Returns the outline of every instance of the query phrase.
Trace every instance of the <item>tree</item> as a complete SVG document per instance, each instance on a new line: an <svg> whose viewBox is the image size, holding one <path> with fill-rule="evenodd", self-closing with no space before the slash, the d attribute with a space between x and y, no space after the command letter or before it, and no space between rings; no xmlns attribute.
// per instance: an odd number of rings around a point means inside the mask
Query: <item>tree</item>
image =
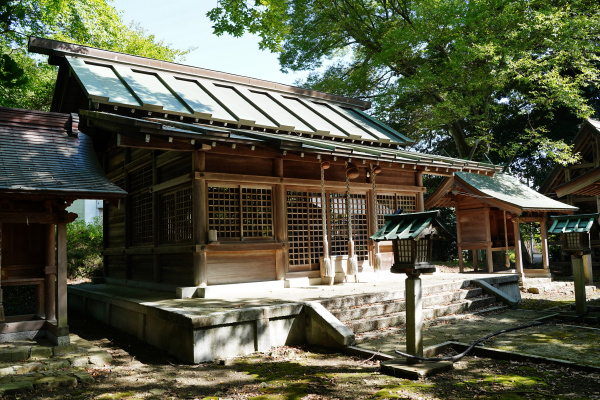
<svg viewBox="0 0 600 400"><path fill-rule="evenodd" d="M43 58L29 56L26 49L28 37L33 35L116 51L170 61L180 60L190 51L174 49L147 33L138 25L126 26L120 14L111 5L111 0L10 0L0 3L0 50L2 55L0 59L0 106L40 109L49 109L56 72L54 67L48 65Z"/></svg>
<svg viewBox="0 0 600 400"><path fill-rule="evenodd" d="M490 152L498 160L529 150L565 163L573 159L563 139L548 133L555 115L566 111L573 119L588 117L593 111L585 92L589 87L598 85L600 6L596 0L421 0L221 0L209 13L216 34L228 33L238 37L247 31L261 36L260 48L278 52L282 70L314 70L304 85L312 88L370 100L374 102L373 113L417 140L452 142L451 154L467 159L477 140L479 152Z"/></svg>

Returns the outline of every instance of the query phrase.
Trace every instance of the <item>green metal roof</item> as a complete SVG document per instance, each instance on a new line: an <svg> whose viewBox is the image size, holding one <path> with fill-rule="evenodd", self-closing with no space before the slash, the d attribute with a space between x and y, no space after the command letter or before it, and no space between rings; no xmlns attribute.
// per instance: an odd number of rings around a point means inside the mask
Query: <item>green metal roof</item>
<svg viewBox="0 0 600 400"><path fill-rule="evenodd" d="M42 38L31 37L29 41L29 52L50 55L50 62L68 68L90 101L97 104L134 109L233 125L291 133L299 133L326 136L344 140L358 140L376 143L391 143L404 146L414 143L411 139L363 112L371 106L370 102L313 90L290 86L267 81L142 57Z"/></svg>
<svg viewBox="0 0 600 400"><path fill-rule="evenodd" d="M549 198L541 194L521 183L517 177L508 174L500 173L496 173L493 177L464 172L457 172L456 177L461 181L487 196L520 208L524 211L564 211L573 212L579 209L577 208Z"/></svg>
<svg viewBox="0 0 600 400"><path fill-rule="evenodd" d="M599 217L599 213L594 214L585 214L565 216L552 216L553 223L551 227L549 228L548 233L554 234L569 233L589 233L595 221Z"/></svg>
<svg viewBox="0 0 600 400"><path fill-rule="evenodd" d="M439 215L439 211L424 212L404 214L397 214L385 215L385 225L371 237L374 241L380 241L410 239L417 240L429 234L437 234L443 236L451 236L447 230L436 219Z"/></svg>

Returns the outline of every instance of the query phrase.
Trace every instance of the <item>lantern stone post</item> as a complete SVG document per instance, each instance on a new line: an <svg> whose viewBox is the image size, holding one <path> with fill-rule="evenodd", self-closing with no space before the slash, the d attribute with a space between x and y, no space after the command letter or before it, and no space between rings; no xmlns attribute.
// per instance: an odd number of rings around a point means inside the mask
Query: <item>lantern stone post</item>
<svg viewBox="0 0 600 400"><path fill-rule="evenodd" d="M431 263L433 243L433 238L448 238L452 236L436 218L440 216L438 211L416 213L385 215L385 225L370 238L376 241L392 241L394 261L389 272L396 273L404 273L408 276L405 281L406 319L406 353L402 354L407 360L392 360L382 363L382 371L397 376L409 377L413 379L452 368L452 363L446 361L431 363L421 359L424 353L423 344L423 310L421 273L433 273L437 268Z"/></svg>
<svg viewBox="0 0 600 400"><path fill-rule="evenodd" d="M591 246L590 233L593 225L597 225L598 213L594 214L587 214L563 216L551 216L553 222L548 232L562 235L562 250L566 253L571 255L571 260L573 272L574 285L576 308L576 313L579 315L586 313L586 294L585 290L586 278L586 266L584 260L591 252Z"/></svg>

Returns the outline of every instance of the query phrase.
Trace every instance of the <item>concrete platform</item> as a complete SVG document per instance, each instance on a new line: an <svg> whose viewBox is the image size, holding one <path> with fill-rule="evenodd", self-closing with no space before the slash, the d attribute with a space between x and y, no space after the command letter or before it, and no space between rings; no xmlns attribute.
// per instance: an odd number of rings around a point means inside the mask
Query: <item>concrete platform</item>
<svg viewBox="0 0 600 400"><path fill-rule="evenodd" d="M179 298L175 293L111 284L88 284L70 285L68 289L70 310L84 313L106 324L127 332L152 345L165 350L185 362L196 363L251 353L255 351L266 351L275 346L307 343L343 347L353 343L354 334L342 325L331 324L331 314L317 303L328 299L404 290L405 275L380 272L370 277L369 282L360 283L350 282L331 286L309 285L301 287L279 288L274 284L230 285L225 289L216 287L208 291L214 298ZM488 279L498 281L499 274L446 274L422 275L423 286L433 286L448 282L461 282L477 279Z"/></svg>

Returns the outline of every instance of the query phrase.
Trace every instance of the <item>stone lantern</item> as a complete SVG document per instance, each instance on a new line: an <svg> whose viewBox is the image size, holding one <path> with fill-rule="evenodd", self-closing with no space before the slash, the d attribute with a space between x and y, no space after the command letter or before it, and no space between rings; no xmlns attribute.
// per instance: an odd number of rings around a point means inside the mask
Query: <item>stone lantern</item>
<svg viewBox="0 0 600 400"><path fill-rule="evenodd" d="M551 234L560 234L562 238L562 250L571 255L575 290L576 310L578 314L583 314L586 310L586 295L585 290L586 276L587 274L587 280L590 284L592 279L591 262L591 254L590 234L592 227L598 224L597 221L599 214L584 214L578 215L556 216L551 217L552 224L548 231Z"/></svg>
<svg viewBox="0 0 600 400"><path fill-rule="evenodd" d="M433 243L434 238L451 238L452 236L442 224L438 221L439 211L430 211L417 213L385 215L385 225L370 238L376 241L392 241L393 245L394 263L391 267L391 273L406 273L407 277L405 286L406 308L406 341L407 353L420 357L423 355L422 328L422 294L420 274L435 272L435 268L431 262Z"/></svg>

